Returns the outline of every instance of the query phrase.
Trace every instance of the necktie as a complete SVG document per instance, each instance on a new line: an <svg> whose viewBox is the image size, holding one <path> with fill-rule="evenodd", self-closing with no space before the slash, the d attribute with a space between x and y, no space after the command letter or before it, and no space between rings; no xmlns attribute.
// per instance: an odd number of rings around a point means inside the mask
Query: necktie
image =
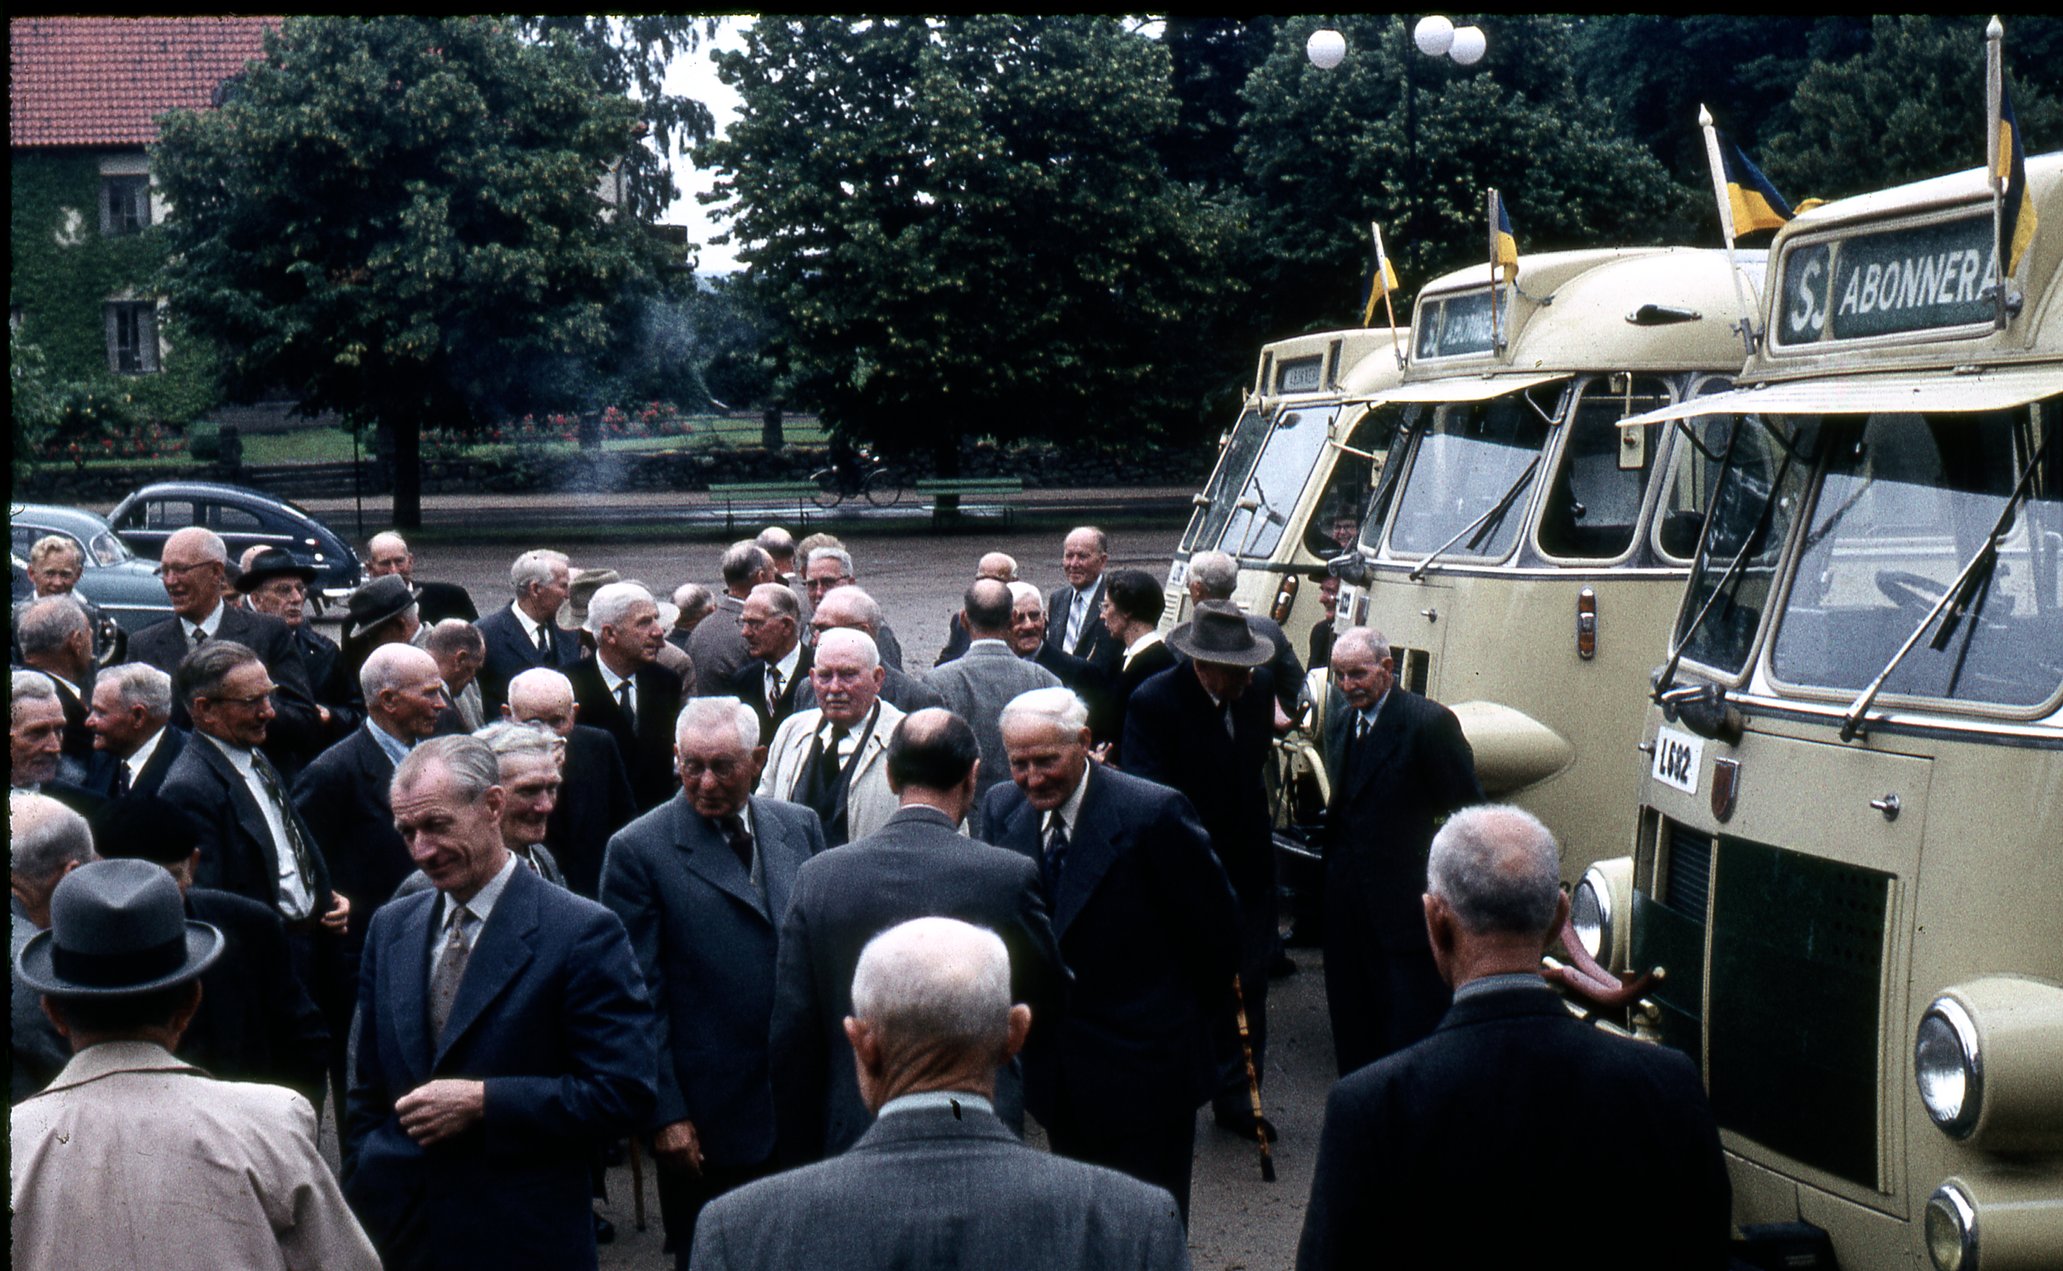
<svg viewBox="0 0 2063 1271"><path fill-rule="evenodd" d="M131 791L131 778L128 761L124 760L117 763L114 789L114 793L117 798L125 796Z"/></svg>
<svg viewBox="0 0 2063 1271"><path fill-rule="evenodd" d="M1043 880L1049 903L1056 898L1069 844L1069 838L1065 824L1056 813L1053 818L1047 837L1042 865Z"/></svg>
<svg viewBox="0 0 2063 1271"><path fill-rule="evenodd" d="M269 798L274 804L284 828L294 865L303 886L313 898L316 890L309 846L302 836L298 820L277 773L263 753L254 751L252 755L254 769Z"/></svg>
<svg viewBox="0 0 2063 1271"><path fill-rule="evenodd" d="M636 716L633 697L633 683L626 679L619 684L617 691L617 700L627 723L634 729L636 725Z"/></svg>
<svg viewBox="0 0 2063 1271"><path fill-rule="evenodd" d="M769 666L767 672L767 706L769 716L779 715L779 702L782 690L782 674L777 666Z"/></svg>
<svg viewBox="0 0 2063 1271"><path fill-rule="evenodd" d="M1076 591L1070 606L1069 617L1064 638L1064 651L1075 654L1086 616L1087 598L1082 592Z"/></svg>
<svg viewBox="0 0 2063 1271"><path fill-rule="evenodd" d="M1357 713L1354 737L1356 742L1365 741L1371 729L1368 717L1365 713Z"/></svg>
<svg viewBox="0 0 2063 1271"><path fill-rule="evenodd" d="M840 755L840 746L848 735L848 730L843 724L834 724L827 743L823 745L819 762L820 766L819 779L828 788L836 785L844 764Z"/></svg>
<svg viewBox="0 0 2063 1271"><path fill-rule="evenodd" d="M549 663L553 656L553 649L549 630L541 624L537 627L536 636L537 652Z"/></svg>
<svg viewBox="0 0 2063 1271"><path fill-rule="evenodd" d="M428 1004L433 1035L436 1044L440 1046L470 955L470 945L466 937L466 927L472 916L464 904L455 907L447 919L448 933L441 953L432 970L429 985Z"/></svg>
<svg viewBox="0 0 2063 1271"><path fill-rule="evenodd" d="M720 824L731 848L741 864L749 874L751 870L753 845L752 835L745 827L742 817L734 813L721 818Z"/></svg>
<svg viewBox="0 0 2063 1271"><path fill-rule="evenodd" d="M193 648L200 648L208 638L206 631L203 627L196 625L191 629L191 643Z"/></svg>

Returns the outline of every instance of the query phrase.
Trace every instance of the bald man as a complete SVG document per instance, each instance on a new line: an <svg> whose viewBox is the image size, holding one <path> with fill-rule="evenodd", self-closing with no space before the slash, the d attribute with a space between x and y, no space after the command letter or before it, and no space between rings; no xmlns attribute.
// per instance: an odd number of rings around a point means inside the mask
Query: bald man
<svg viewBox="0 0 2063 1271"><path fill-rule="evenodd" d="M544 724L566 741L559 799L548 819L545 843L559 863L568 887L582 896L597 898L602 861L609 838L637 817L636 801L617 742L604 730L577 723L578 711L571 683L563 673L547 668L534 668L513 678L503 716L516 721Z"/></svg>
<svg viewBox="0 0 2063 1271"><path fill-rule="evenodd" d="M374 535L368 544L367 575L373 578L395 573L418 589L417 607L420 620L424 626L433 626L444 619L457 618L476 623L480 616L469 593L460 585L441 582L418 582L414 577L415 558L407 543L399 534L389 531Z"/></svg>
<svg viewBox="0 0 2063 1271"><path fill-rule="evenodd" d="M1017 563L1012 556L999 551L984 554L977 564L976 580L989 579L1008 584L1018 581ZM954 660L963 655L971 642L961 613L957 611L949 618L949 638L934 661L935 666Z"/></svg>

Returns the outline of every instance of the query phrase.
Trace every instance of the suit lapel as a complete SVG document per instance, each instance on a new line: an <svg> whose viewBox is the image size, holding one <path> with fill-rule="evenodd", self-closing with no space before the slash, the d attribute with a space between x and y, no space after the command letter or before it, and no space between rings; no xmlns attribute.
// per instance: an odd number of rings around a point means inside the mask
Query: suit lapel
<svg viewBox="0 0 2063 1271"><path fill-rule="evenodd" d="M1371 778L1386 766L1398 748L1408 730L1405 703L1400 700L1402 689L1393 689L1389 698L1385 701L1367 738L1357 745L1342 744L1350 758L1345 792L1349 797L1358 794Z"/></svg>
<svg viewBox="0 0 2063 1271"><path fill-rule="evenodd" d="M766 892L766 912L770 918L785 914L789 897L789 886L807 851L787 833L785 825L766 810L766 800L752 799L756 845Z"/></svg>
<svg viewBox="0 0 2063 1271"><path fill-rule="evenodd" d="M439 1064L476 1019L516 978L533 957L532 937L537 924L537 893L532 889L546 885L519 862L476 940L436 1054ZM425 945L425 981L427 986L427 949Z"/></svg>
<svg viewBox="0 0 2063 1271"><path fill-rule="evenodd" d="M429 956L433 916L440 907L435 893L431 893L427 903L417 903L403 910L399 936L390 946L394 954L387 960L381 992L388 1005L383 1013L395 1032L401 1055L409 1067L407 1086L411 1088L425 1081L435 1061L427 1018Z"/></svg>
<svg viewBox="0 0 2063 1271"><path fill-rule="evenodd" d="M1057 938L1061 937L1087 903L1104 874L1128 846L1129 835L1116 814L1114 793L1106 772L1084 777L1091 782L1075 825L1062 871L1058 896L1053 899L1053 927ZM1040 817L1034 808L1032 815L1033 838L1037 843Z"/></svg>
<svg viewBox="0 0 2063 1271"><path fill-rule="evenodd" d="M277 892L276 848L269 825L243 778L221 748L210 741L201 742L201 756L225 787L228 798L235 811L238 826L259 851L259 874L271 879L270 890L276 899Z"/></svg>
<svg viewBox="0 0 2063 1271"><path fill-rule="evenodd" d="M719 890L733 897L764 919L771 920L768 906L751 882L750 876L729 846L682 796L675 805L675 844L680 850L684 867ZM769 827L767 819L760 816L755 808L755 836L764 834Z"/></svg>

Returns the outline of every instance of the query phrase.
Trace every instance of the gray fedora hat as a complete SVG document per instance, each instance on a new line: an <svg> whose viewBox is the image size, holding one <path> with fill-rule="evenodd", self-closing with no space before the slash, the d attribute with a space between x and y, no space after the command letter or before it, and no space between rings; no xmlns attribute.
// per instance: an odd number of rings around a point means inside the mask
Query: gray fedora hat
<svg viewBox="0 0 2063 1271"><path fill-rule="evenodd" d="M1272 643L1254 634L1241 610L1230 601L1211 600L1198 603L1191 620L1174 628L1165 641L1177 651L1194 661L1257 668L1271 661L1275 654Z"/></svg>
<svg viewBox="0 0 2063 1271"><path fill-rule="evenodd" d="M197 977L219 957L225 944L221 932L210 924L186 919L178 886L163 867L141 859L111 859L87 863L67 874L56 887L51 902L51 927L29 939L16 959L16 972L28 986L53 997L104 997L133 996L179 985Z"/></svg>
<svg viewBox="0 0 2063 1271"><path fill-rule="evenodd" d="M400 615L417 603L421 591L397 574L389 574L366 582L351 593L347 601L347 612L341 630L341 637L348 640L354 632L368 631Z"/></svg>

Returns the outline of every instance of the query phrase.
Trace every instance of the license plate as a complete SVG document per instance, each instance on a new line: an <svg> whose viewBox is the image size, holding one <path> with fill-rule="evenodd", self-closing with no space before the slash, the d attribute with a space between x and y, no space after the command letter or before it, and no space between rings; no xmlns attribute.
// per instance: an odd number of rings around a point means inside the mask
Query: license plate
<svg viewBox="0 0 2063 1271"><path fill-rule="evenodd" d="M1658 730L1655 742L1652 775L1658 781L1691 795L1697 794L1702 754L1702 737L1667 727Z"/></svg>

